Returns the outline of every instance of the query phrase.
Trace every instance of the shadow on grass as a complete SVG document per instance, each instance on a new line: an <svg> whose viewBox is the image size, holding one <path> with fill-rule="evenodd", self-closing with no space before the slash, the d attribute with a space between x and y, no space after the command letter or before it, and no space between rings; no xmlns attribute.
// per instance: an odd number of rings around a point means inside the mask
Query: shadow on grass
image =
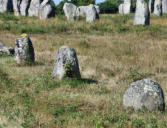
<svg viewBox="0 0 167 128"><path fill-rule="evenodd" d="M42 62L34 61L36 62L28 62L17 64L15 65L18 67L24 67L24 66L28 67L29 65L29 67L34 66L41 66L46 65Z"/></svg>
<svg viewBox="0 0 167 128"><path fill-rule="evenodd" d="M90 84L95 84L99 83L95 80L90 79L86 78L79 78L81 79L73 78L65 78L59 82L63 83L62 84L71 86L72 87L81 87L86 86Z"/></svg>
<svg viewBox="0 0 167 128"><path fill-rule="evenodd" d="M13 86L14 85L14 81L13 83L9 78L8 74L5 72L0 68L0 80L1 88L3 88L2 84L3 85L5 85L4 88Z"/></svg>

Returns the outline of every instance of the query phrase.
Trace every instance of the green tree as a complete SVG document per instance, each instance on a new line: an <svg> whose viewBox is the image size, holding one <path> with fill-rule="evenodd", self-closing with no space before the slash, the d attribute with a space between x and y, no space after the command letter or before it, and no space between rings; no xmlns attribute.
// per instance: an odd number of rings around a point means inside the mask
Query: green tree
<svg viewBox="0 0 167 128"><path fill-rule="evenodd" d="M97 5L101 6L100 7L101 13L114 13L118 12L118 6L124 1L122 0L107 0Z"/></svg>

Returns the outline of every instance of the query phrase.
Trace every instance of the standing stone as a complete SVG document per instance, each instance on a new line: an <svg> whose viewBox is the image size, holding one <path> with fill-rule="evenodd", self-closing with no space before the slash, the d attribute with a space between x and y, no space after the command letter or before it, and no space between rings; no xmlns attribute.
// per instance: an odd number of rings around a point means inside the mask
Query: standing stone
<svg viewBox="0 0 167 128"><path fill-rule="evenodd" d="M154 4L155 0L149 0L149 9L150 13L153 13L154 11Z"/></svg>
<svg viewBox="0 0 167 128"><path fill-rule="evenodd" d="M76 10L77 8L74 4L70 3L65 3L63 7L63 9L64 13L67 18L67 20L72 21L74 21L74 19L76 15Z"/></svg>
<svg viewBox="0 0 167 128"><path fill-rule="evenodd" d="M45 0L40 4L39 13L39 17L40 19L44 19L52 17L54 17L54 12L52 6L50 4L50 0Z"/></svg>
<svg viewBox="0 0 167 128"><path fill-rule="evenodd" d="M0 13L9 12L11 12L13 10L12 5L13 7L12 0L0 0Z"/></svg>
<svg viewBox="0 0 167 128"><path fill-rule="evenodd" d="M54 14L53 9L50 4L47 4L47 5L40 7L39 13L39 17L40 19L44 19L54 17Z"/></svg>
<svg viewBox="0 0 167 128"><path fill-rule="evenodd" d="M28 15L32 17L33 16L34 16L38 17L39 15L39 14L40 0L31 0L30 6L28 11Z"/></svg>
<svg viewBox="0 0 167 128"><path fill-rule="evenodd" d="M132 6L131 2L132 4L131 0L124 0L123 10L124 14L130 14L131 12L131 7Z"/></svg>
<svg viewBox="0 0 167 128"><path fill-rule="evenodd" d="M96 20L97 16L97 12L95 7L93 6L87 6L86 15L86 22L94 22Z"/></svg>
<svg viewBox="0 0 167 128"><path fill-rule="evenodd" d="M131 107L137 110L145 108L151 111L156 110L164 111L165 110L165 106L164 97L163 91L159 84L157 82L150 79L145 79L134 82L133 82L130 87L126 91L123 98L123 103L124 107Z"/></svg>
<svg viewBox="0 0 167 128"><path fill-rule="evenodd" d="M78 7L76 12L77 18L78 21L80 17L81 16L86 15L86 22L91 22L95 21L98 17L97 16L97 12L95 7L93 6L95 5L91 5L87 6L80 6Z"/></svg>
<svg viewBox="0 0 167 128"><path fill-rule="evenodd" d="M30 4L31 0L22 0L20 4L20 14L24 16L28 16L28 11Z"/></svg>
<svg viewBox="0 0 167 128"><path fill-rule="evenodd" d="M79 78L81 77L79 67L78 61L76 53L74 49L67 46L62 46L58 51L56 56L56 60L52 76L55 78L59 79L60 80L65 77L70 77Z"/></svg>
<svg viewBox="0 0 167 128"><path fill-rule="evenodd" d="M32 43L28 35L26 34L22 34L21 36L23 37L16 39L15 44L15 60L17 64L24 63L30 63L35 61L34 50Z"/></svg>
<svg viewBox="0 0 167 128"><path fill-rule="evenodd" d="M12 47L8 47L4 44L0 42L0 54L2 54L13 55L14 53L14 49Z"/></svg>
<svg viewBox="0 0 167 128"><path fill-rule="evenodd" d="M13 8L14 14L15 16L19 16L20 14L20 2L22 1L18 0L13 0Z"/></svg>
<svg viewBox="0 0 167 128"><path fill-rule="evenodd" d="M162 0L155 0L154 7L154 14L158 16L162 16Z"/></svg>
<svg viewBox="0 0 167 128"><path fill-rule="evenodd" d="M119 13L122 14L130 14L131 12L132 5L132 1L130 0L124 0L124 3L120 4L118 10L119 8Z"/></svg>
<svg viewBox="0 0 167 128"><path fill-rule="evenodd" d="M132 24L137 25L149 25L150 21L150 15L148 7L148 4L143 0L137 0L136 6L136 10L134 19L134 23Z"/></svg>
<svg viewBox="0 0 167 128"><path fill-rule="evenodd" d="M120 4L119 7L119 14L124 14L123 9L124 4Z"/></svg>
<svg viewBox="0 0 167 128"><path fill-rule="evenodd" d="M94 5L95 8L97 13L100 14L100 7L96 5Z"/></svg>
<svg viewBox="0 0 167 128"><path fill-rule="evenodd" d="M162 0L162 13L167 13L167 0Z"/></svg>

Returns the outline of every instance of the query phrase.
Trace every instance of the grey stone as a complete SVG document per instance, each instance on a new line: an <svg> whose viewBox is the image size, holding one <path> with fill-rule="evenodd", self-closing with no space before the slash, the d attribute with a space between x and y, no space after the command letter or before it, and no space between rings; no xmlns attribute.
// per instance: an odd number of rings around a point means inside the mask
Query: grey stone
<svg viewBox="0 0 167 128"><path fill-rule="evenodd" d="M164 111L165 110L165 106L164 97L163 91L159 84L151 79L144 79L132 83L131 85L126 91L123 97L123 104L125 108L131 107L137 110L145 108L151 111L156 110Z"/></svg>
<svg viewBox="0 0 167 128"><path fill-rule="evenodd" d="M34 16L38 17L39 15L40 1L41 0L31 0L31 3L28 11L28 15L32 17L33 16Z"/></svg>
<svg viewBox="0 0 167 128"><path fill-rule="evenodd" d="M96 5L94 5L95 8L97 13L100 14L100 7Z"/></svg>
<svg viewBox="0 0 167 128"><path fill-rule="evenodd" d="M40 19L44 19L48 18L53 17L53 10L50 4L45 5L44 7L40 7L40 10L39 15Z"/></svg>
<svg viewBox="0 0 167 128"><path fill-rule="evenodd" d="M12 5L12 0L0 0L0 12L2 13L7 12L11 12L12 11L13 3Z"/></svg>
<svg viewBox="0 0 167 128"><path fill-rule="evenodd" d="M59 48L58 52L57 52L55 64L52 76L55 78L59 79L60 80L65 77L68 77L81 78L79 67L78 61L76 53L74 49L67 46L61 46L63 47Z"/></svg>
<svg viewBox="0 0 167 128"><path fill-rule="evenodd" d="M20 14L20 2L22 1L18 0L13 0L13 11L15 16L19 16Z"/></svg>
<svg viewBox="0 0 167 128"><path fill-rule="evenodd" d="M154 14L158 16L162 16L162 0L155 0L154 7Z"/></svg>
<svg viewBox="0 0 167 128"><path fill-rule="evenodd" d="M149 0L149 9L150 13L153 13L154 9L154 4L155 0Z"/></svg>
<svg viewBox="0 0 167 128"><path fill-rule="evenodd" d="M24 34L21 35L22 37L16 39L15 44L15 49L14 47L15 51L15 60L17 64L24 63L30 63L35 61L35 58L33 45L31 41L31 40L28 35Z"/></svg>
<svg viewBox="0 0 167 128"><path fill-rule="evenodd" d="M76 14L76 10L77 8L74 4L70 3L65 3L63 7L63 9L64 13L67 18L67 20L72 21L74 21Z"/></svg>
<svg viewBox="0 0 167 128"><path fill-rule="evenodd" d="M24 16L28 16L28 11L30 4L31 0L22 0L19 6L20 6L20 14Z"/></svg>
<svg viewBox="0 0 167 128"><path fill-rule="evenodd" d="M131 3L124 3L123 8L123 13L126 14L130 14L131 12Z"/></svg>
<svg viewBox="0 0 167 128"><path fill-rule="evenodd" d="M119 5L119 14L123 14L124 13L123 10L123 6L124 4L123 3Z"/></svg>
<svg viewBox="0 0 167 128"><path fill-rule="evenodd" d="M133 24L136 25L149 25L150 21L150 15L148 7L148 4L143 0L137 0L136 4L136 8L134 20Z"/></svg>
<svg viewBox="0 0 167 128"><path fill-rule="evenodd" d="M86 22L92 22L96 20L97 19L97 15L96 8L95 9L94 5L91 5L87 6L80 6L78 7L76 12L77 18L78 21L80 17L81 16L85 15L86 17Z"/></svg>
<svg viewBox="0 0 167 128"><path fill-rule="evenodd" d="M167 0L162 0L162 13L167 13Z"/></svg>
<svg viewBox="0 0 167 128"><path fill-rule="evenodd" d="M130 0L124 0L124 3L120 4L118 10L119 8L119 13L122 14L130 14L131 12L132 5L132 1Z"/></svg>
<svg viewBox="0 0 167 128"><path fill-rule="evenodd" d="M12 47L8 47L4 44L0 42L0 54L2 54L13 55L14 53L14 49Z"/></svg>
<svg viewBox="0 0 167 128"><path fill-rule="evenodd" d="M40 19L44 19L52 17L54 17L54 12L52 6L50 4L50 0L44 0L41 4L39 10L39 17Z"/></svg>

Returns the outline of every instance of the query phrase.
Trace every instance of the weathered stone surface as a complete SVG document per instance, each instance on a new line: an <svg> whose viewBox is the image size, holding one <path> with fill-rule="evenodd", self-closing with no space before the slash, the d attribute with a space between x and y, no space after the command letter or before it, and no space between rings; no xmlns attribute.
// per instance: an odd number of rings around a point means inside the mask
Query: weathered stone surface
<svg viewBox="0 0 167 128"><path fill-rule="evenodd" d="M151 14L154 10L154 4L155 0L149 0L149 10Z"/></svg>
<svg viewBox="0 0 167 128"><path fill-rule="evenodd" d="M17 17L18 15L29 16L35 16L41 18L39 19L44 19L48 18L53 17L55 16L54 11L50 3L52 1L48 0L13 0L13 9L14 13Z"/></svg>
<svg viewBox="0 0 167 128"><path fill-rule="evenodd" d="M158 16L162 16L162 0L155 0L154 7L154 14Z"/></svg>
<svg viewBox="0 0 167 128"><path fill-rule="evenodd" d="M76 10L77 8L74 4L70 3L65 3L63 7L63 9L64 13L67 18L67 20L72 21L74 21L76 14Z"/></svg>
<svg viewBox="0 0 167 128"><path fill-rule="evenodd" d="M52 17L54 17L54 14L53 9L50 4L46 4L45 6L40 6L39 13L39 17L40 19L44 19Z"/></svg>
<svg viewBox="0 0 167 128"><path fill-rule="evenodd" d="M58 51L56 56L56 60L52 76L55 78L56 78L60 80L65 77L72 77L79 78L81 77L79 67L78 61L76 53L74 49L67 46L62 46Z"/></svg>
<svg viewBox="0 0 167 128"><path fill-rule="evenodd" d="M120 4L118 10L119 8L119 13L122 14L130 14L131 12L132 1L130 0L124 0L124 3Z"/></svg>
<svg viewBox="0 0 167 128"><path fill-rule="evenodd" d="M22 0L20 4L20 14L24 16L28 16L28 12L31 0Z"/></svg>
<svg viewBox="0 0 167 128"><path fill-rule="evenodd" d="M76 12L77 18L78 21L79 19L79 17L85 15L86 17L86 22L91 22L95 21L98 17L97 18L97 13L95 8L94 5L89 5L91 6L80 6L78 7Z"/></svg>
<svg viewBox="0 0 167 128"><path fill-rule="evenodd" d="M8 47L4 44L0 42L0 54L4 54L11 55L9 54L13 55L14 53L14 49L12 47Z"/></svg>
<svg viewBox="0 0 167 128"><path fill-rule="evenodd" d="M124 3L123 8L123 13L126 14L130 14L131 12L131 3Z"/></svg>
<svg viewBox="0 0 167 128"><path fill-rule="evenodd" d="M15 44L15 60L17 64L24 63L29 63L34 62L35 59L34 50L32 43L28 35L24 34L20 35L23 37L16 39Z"/></svg>
<svg viewBox="0 0 167 128"><path fill-rule="evenodd" d="M119 7L119 14L123 14L124 13L123 10L123 5L125 4L120 4Z"/></svg>
<svg viewBox="0 0 167 128"><path fill-rule="evenodd" d="M2 13L7 12L11 12L13 10L12 6L13 8L13 4L12 0L0 0L0 12Z"/></svg>
<svg viewBox="0 0 167 128"><path fill-rule="evenodd" d="M145 79L134 82L133 82L130 87L126 91L123 98L123 103L124 107L131 107L137 110L145 108L151 111L156 110L164 111L165 110L165 106L164 97L163 91L159 84L157 82L150 79Z"/></svg>
<svg viewBox="0 0 167 128"><path fill-rule="evenodd" d="M148 7L148 4L143 0L137 0L136 5L136 10L133 24L136 25L149 25L150 21L150 15Z"/></svg>
<svg viewBox="0 0 167 128"><path fill-rule="evenodd" d="M34 16L38 17L39 15L40 1L41 0L31 0L31 2L28 12L29 17L30 16Z"/></svg>
<svg viewBox="0 0 167 128"><path fill-rule="evenodd" d="M14 15L16 16L20 15L20 2L22 1L18 0L13 0L13 7Z"/></svg>
<svg viewBox="0 0 167 128"><path fill-rule="evenodd" d="M167 13L167 0L162 0L162 13Z"/></svg>
<svg viewBox="0 0 167 128"><path fill-rule="evenodd" d="M95 8L97 13L100 14L100 7L96 5L94 5Z"/></svg>

